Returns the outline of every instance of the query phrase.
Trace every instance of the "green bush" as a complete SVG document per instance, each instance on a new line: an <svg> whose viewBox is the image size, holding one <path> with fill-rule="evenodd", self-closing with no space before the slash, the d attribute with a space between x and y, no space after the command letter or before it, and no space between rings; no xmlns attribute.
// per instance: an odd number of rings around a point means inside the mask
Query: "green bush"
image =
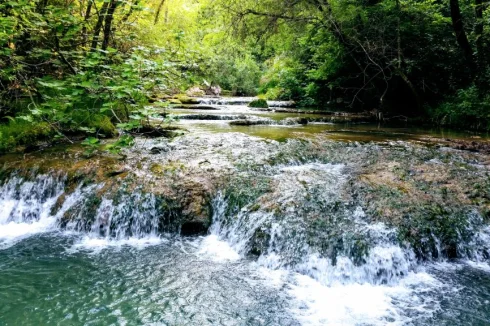
<svg viewBox="0 0 490 326"><path fill-rule="evenodd" d="M249 107L254 108L267 108L269 107L266 100L264 99L255 99L257 100L253 100L249 105Z"/></svg>
<svg viewBox="0 0 490 326"><path fill-rule="evenodd" d="M459 127L484 130L490 130L490 95L482 95L480 91L474 85L466 89L459 90L457 94L441 104L436 108L430 111L431 117L434 122L443 126Z"/></svg>
<svg viewBox="0 0 490 326"><path fill-rule="evenodd" d="M67 130L71 130L76 133L82 132L94 135L101 138L108 137L112 137L117 135L117 131L115 127L110 118L106 115L98 113L93 113L89 111L85 110L77 110L71 114L71 119L69 119L70 125L62 126Z"/></svg>

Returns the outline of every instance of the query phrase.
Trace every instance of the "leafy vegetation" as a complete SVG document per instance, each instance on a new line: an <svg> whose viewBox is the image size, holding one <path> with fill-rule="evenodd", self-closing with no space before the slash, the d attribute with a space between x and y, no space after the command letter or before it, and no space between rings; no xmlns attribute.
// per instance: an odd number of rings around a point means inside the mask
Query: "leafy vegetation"
<svg viewBox="0 0 490 326"><path fill-rule="evenodd" d="M266 100L262 99L259 99L255 100L250 103L249 102L249 107L256 108L268 108L268 105Z"/></svg>
<svg viewBox="0 0 490 326"><path fill-rule="evenodd" d="M430 116L435 124L489 130L490 59L487 50L490 36L488 25L490 9L487 1L433 0L299 0L232 1L224 0L72 0L8 0L0 4L0 152L6 152L39 139L68 141L78 137L104 138L125 135L117 131L129 126L134 129L138 122L148 122L151 114L142 117L150 104L199 85L217 85L232 95L262 95L268 99L294 100L304 106L326 107L344 110L375 110L387 116L402 115L410 117ZM192 103L192 99L181 97L180 102Z"/></svg>

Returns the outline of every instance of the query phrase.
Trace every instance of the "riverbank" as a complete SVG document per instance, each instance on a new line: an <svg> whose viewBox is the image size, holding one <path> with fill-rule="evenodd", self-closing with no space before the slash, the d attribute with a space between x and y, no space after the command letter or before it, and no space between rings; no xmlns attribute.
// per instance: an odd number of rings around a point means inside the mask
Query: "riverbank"
<svg viewBox="0 0 490 326"><path fill-rule="evenodd" d="M327 132L333 136L340 135L339 139L366 141L387 139L387 138L408 140L419 139L435 143L439 142L454 148L488 152L490 136L486 133L480 133L476 131L441 128L427 123L428 121L412 120L402 116L388 118L381 115L377 111L367 112L349 112L329 111L307 108L295 108L295 103L286 101L268 101L268 108L252 108L248 106L256 98L248 97L177 97L155 100L148 118L157 129L153 133L147 125L143 131L134 130L133 135L172 137L190 129L196 132L196 125L200 130L222 132L238 132L278 140L294 137L294 134L313 134ZM25 122L13 122L0 126L0 153L35 151L59 144L77 142L87 137L95 136L104 139L113 137L119 133L109 118L96 116L89 127L75 131L69 130L61 137L59 132L64 130L55 130L46 123L36 124ZM169 102L169 106L156 105ZM92 130L87 134L82 130Z"/></svg>

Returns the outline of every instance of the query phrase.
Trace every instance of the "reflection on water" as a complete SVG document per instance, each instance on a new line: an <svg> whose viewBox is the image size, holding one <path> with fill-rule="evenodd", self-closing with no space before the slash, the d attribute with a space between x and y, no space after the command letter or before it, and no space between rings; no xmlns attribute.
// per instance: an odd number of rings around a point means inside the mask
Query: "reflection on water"
<svg viewBox="0 0 490 326"><path fill-rule="evenodd" d="M216 133L231 132L239 132L252 136L281 141L291 138L306 138L321 134L332 140L351 141L367 142L372 141L397 141L420 140L426 137L432 137L444 139L450 138L455 139L474 140L475 133L439 128L422 128L412 127L408 128L396 127L389 127L385 125L369 124L340 124L312 123L304 126L302 125L284 126L278 125L263 125L241 126L231 125L226 121L181 120L179 124L191 131L198 132L212 132ZM477 134L483 139L490 139L490 135L486 134Z"/></svg>
<svg viewBox="0 0 490 326"><path fill-rule="evenodd" d="M371 141L402 140L418 140L424 137L451 138L470 140L475 138L490 138L490 134L478 134L468 131L461 131L434 127L430 128L413 126L408 126L404 123L325 123L311 122L306 125L295 124L291 125L276 125L276 123L290 119L307 119L311 121L320 121L325 120L326 112L314 113L314 110L306 110L307 113L262 111L249 108L245 105L215 105L213 110L203 110L196 106L185 109L172 109L168 112L176 117L183 117L177 124L191 131L220 132L239 132L254 136L281 141L288 138L305 137L321 134L325 134L331 139L338 140L366 142ZM268 119L270 123L259 125L244 126L230 125L229 121L235 119L263 120Z"/></svg>

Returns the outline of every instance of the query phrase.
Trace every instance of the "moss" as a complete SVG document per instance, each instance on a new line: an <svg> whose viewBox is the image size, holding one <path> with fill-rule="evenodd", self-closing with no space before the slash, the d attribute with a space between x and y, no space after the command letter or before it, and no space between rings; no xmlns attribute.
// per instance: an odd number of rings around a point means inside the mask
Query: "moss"
<svg viewBox="0 0 490 326"><path fill-rule="evenodd" d="M171 104L178 105L182 105L183 103L178 99L170 99L167 101Z"/></svg>
<svg viewBox="0 0 490 326"><path fill-rule="evenodd" d="M186 95L180 94L182 95L177 95L176 97L181 103L182 104L199 104L199 100L195 98L192 98Z"/></svg>
<svg viewBox="0 0 490 326"><path fill-rule="evenodd" d="M261 196L271 190L271 186L270 179L266 177L251 177L235 176L230 180L228 180L224 193L229 204L227 208L227 215L231 216L237 213L244 207L256 201ZM256 204L253 208L257 209Z"/></svg>
<svg viewBox="0 0 490 326"><path fill-rule="evenodd" d="M249 104L249 107L254 108L267 108L269 107L266 100L264 99L257 99L253 101Z"/></svg>
<svg viewBox="0 0 490 326"><path fill-rule="evenodd" d="M72 121L70 125L64 126L68 131L77 132L82 128L86 128L93 129L98 137L112 137L117 135L117 131L114 125L109 117L105 115L101 114L94 114L88 111L74 111L71 116Z"/></svg>
<svg viewBox="0 0 490 326"><path fill-rule="evenodd" d="M150 171L155 174L159 175L163 174L164 170L162 166L162 165L155 163L156 164L152 164L150 168Z"/></svg>
<svg viewBox="0 0 490 326"><path fill-rule="evenodd" d="M464 257L465 252L461 252L462 245L468 242L473 236L474 230L479 228L479 226L471 225L471 212L463 209L458 209L440 206L436 204L420 206L409 215L406 216L399 227L399 240L402 242L408 242L414 249L419 258L427 259L444 257L451 258Z"/></svg>
<svg viewBox="0 0 490 326"><path fill-rule="evenodd" d="M46 140L53 136L54 131L49 124L43 122L39 123L33 123L21 121L11 121L8 123L0 126L0 153L14 152L18 146L33 145L39 141Z"/></svg>
<svg viewBox="0 0 490 326"><path fill-rule="evenodd" d="M107 137L112 137L117 135L117 131L114 125L111 121L107 116L98 115L93 118L90 122L89 127L96 129L99 134L102 134Z"/></svg>

